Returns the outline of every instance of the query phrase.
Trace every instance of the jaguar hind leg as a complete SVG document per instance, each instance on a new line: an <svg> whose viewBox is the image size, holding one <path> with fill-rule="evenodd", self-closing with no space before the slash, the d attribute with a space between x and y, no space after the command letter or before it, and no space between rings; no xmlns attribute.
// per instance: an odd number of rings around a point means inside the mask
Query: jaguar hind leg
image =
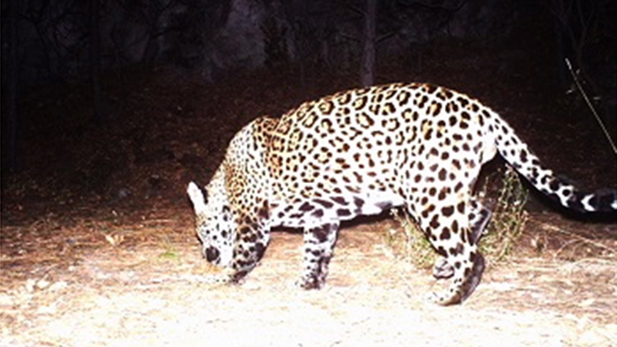
<svg viewBox="0 0 617 347"><path fill-rule="evenodd" d="M301 288L308 289L319 289L324 285L328 272L329 263L333 255L334 247L338 237L339 223L332 223L304 230L304 246L303 271L300 279L297 283Z"/></svg>
<svg viewBox="0 0 617 347"><path fill-rule="evenodd" d="M471 199L465 199L454 205L445 205L438 207L434 205L427 205L426 209L418 214L418 221L425 234L435 250L446 259L441 263L439 273L444 273L451 277L452 283L445 291L433 294L431 299L436 303L443 305L459 304L471 294L480 282L485 266L484 259L477 249L477 241L481 235L480 226L485 225L486 217L480 218L470 218L473 205L480 206L475 203L471 203ZM444 201L454 201L448 199Z"/></svg>
<svg viewBox="0 0 617 347"><path fill-rule="evenodd" d="M484 234L486 228L491 218L492 214L491 210L487 208L474 198L470 202L469 207L470 205L469 221L471 232L471 238L474 244L478 244L480 239ZM454 268L450 265L444 256L436 261L436 263L433 269L433 276L438 279L444 279L451 278L454 273Z"/></svg>
<svg viewBox="0 0 617 347"><path fill-rule="evenodd" d="M460 304L471 295L480 282L485 266L484 258L477 250L477 246L466 243L460 238L456 237L451 240L455 242L455 246L445 251L444 256L449 267L452 268L452 282L448 289L439 293L433 293L431 299L436 303L442 305ZM438 251L443 252L444 248L439 245Z"/></svg>

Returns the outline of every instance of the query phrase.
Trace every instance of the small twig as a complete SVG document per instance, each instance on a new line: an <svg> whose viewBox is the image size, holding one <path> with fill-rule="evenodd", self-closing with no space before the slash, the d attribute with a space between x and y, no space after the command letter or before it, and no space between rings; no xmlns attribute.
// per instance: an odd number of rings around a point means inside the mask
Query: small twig
<svg viewBox="0 0 617 347"><path fill-rule="evenodd" d="M555 253L554 258L558 258L559 255L569 246L576 243L580 242L580 240L575 239L565 242Z"/></svg>
<svg viewBox="0 0 617 347"><path fill-rule="evenodd" d="M556 231L567 235L577 239L582 242L590 244L596 247L601 248L611 253L615 253L615 249L614 249L603 244L584 237L569 231L556 227L546 223L539 222L542 226L544 228L552 231Z"/></svg>
<svg viewBox="0 0 617 347"><path fill-rule="evenodd" d="M617 264L616 260L593 257L587 258L582 258L572 262L568 262L569 267L577 267L583 268L588 271L590 267L594 265L610 267L612 270Z"/></svg>
<svg viewBox="0 0 617 347"><path fill-rule="evenodd" d="M589 99L579 82L576 75L573 70L569 60L566 57L565 61L576 85L593 114L594 115L610 145L616 156L617 154L617 148L611 138L605 126Z"/></svg>
<svg viewBox="0 0 617 347"><path fill-rule="evenodd" d="M156 219L148 219L140 222L140 224L149 224L164 223L168 223L177 222L177 220L175 219L162 218L158 218Z"/></svg>

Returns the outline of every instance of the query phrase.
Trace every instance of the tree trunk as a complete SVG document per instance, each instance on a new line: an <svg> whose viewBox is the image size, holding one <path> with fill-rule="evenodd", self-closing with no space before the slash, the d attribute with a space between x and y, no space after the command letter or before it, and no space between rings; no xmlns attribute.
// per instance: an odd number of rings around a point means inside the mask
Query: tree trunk
<svg viewBox="0 0 617 347"><path fill-rule="evenodd" d="M99 25L98 0L90 0L89 8L90 42L89 49L90 57L90 82L92 102L92 115L93 121L97 124L104 124L106 121L106 115L103 104L100 78L101 72L100 38L99 35Z"/></svg>
<svg viewBox="0 0 617 347"><path fill-rule="evenodd" d="M9 0L7 7L8 16L8 50L7 54L8 56L6 76L6 128L6 165L9 170L18 170L21 168L20 133L18 109L19 69L18 58L17 6L18 0Z"/></svg>
<svg viewBox="0 0 617 347"><path fill-rule="evenodd" d="M362 86L367 87L373 85L375 81L375 56L376 34L376 20L377 0L366 0L366 9L364 15L364 27L363 46L361 66L361 82Z"/></svg>

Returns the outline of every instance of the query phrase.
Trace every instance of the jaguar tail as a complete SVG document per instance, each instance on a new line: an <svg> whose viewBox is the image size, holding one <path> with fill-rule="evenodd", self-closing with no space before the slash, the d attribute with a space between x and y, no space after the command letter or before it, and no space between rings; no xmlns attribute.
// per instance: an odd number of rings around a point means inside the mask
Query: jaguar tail
<svg viewBox="0 0 617 347"><path fill-rule="evenodd" d="M582 212L606 212L617 211L617 189L600 189L593 192L587 192L581 191L565 179L557 176L550 170L544 167L523 141L516 135L514 131L507 123L496 116L492 117L492 121L489 127L494 127L490 131L497 134L495 140L500 155L518 172L522 175L537 189L564 207Z"/></svg>

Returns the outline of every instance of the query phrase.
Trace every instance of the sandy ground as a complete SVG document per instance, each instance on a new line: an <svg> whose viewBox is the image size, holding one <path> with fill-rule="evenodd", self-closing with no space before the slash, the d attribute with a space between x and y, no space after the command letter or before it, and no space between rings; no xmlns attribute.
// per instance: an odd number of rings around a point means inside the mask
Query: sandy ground
<svg viewBox="0 0 617 347"><path fill-rule="evenodd" d="M438 307L426 300L428 293L443 285L433 279L428 270L419 270L407 261L398 259L384 242L383 228L390 228L394 222L386 220L344 229L333 261L327 286L320 291L303 291L293 285L299 271L301 235L283 232L276 233L261 265L240 285L211 285L203 281L207 266L200 256L198 242L191 236L190 223L170 224L163 219L159 224L142 225L140 242L132 242L128 226L105 232L108 237L91 236L95 243L87 247L84 240L72 240L72 251L64 249L44 258L33 252L10 257L3 251L0 296L0 347L51 346L366 346L617 346L617 297L617 259L591 258L566 261L544 257L514 258L503 264L489 266L477 291L462 306ZM28 257L38 257L36 262L27 262Z"/></svg>

